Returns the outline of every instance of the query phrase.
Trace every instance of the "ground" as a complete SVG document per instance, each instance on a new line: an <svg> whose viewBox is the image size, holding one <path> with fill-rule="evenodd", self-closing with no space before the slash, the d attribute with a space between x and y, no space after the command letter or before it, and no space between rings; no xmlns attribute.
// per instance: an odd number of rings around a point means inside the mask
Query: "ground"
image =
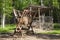
<svg viewBox="0 0 60 40"><path fill-rule="evenodd" d="M34 34L26 35L22 37L20 36L18 37L17 35L13 36L12 36L9 34L0 34L0 40L60 40L60 35L59 34L55 35L57 34L53 35L55 34Z"/></svg>
<svg viewBox="0 0 60 40"><path fill-rule="evenodd" d="M9 25L11 26L7 25L4 29L0 27L0 40L60 40L60 23L59 26L56 26L55 24L55 30L54 30L50 32L51 31L47 32L45 32L41 31L44 33L40 33L42 32L40 31L41 32L35 30L36 32L40 32L38 33L34 33L33 35L26 35L23 37L18 37L18 35L14 36L12 36L10 32L12 32L13 29L14 31L15 25ZM59 28L59 29L58 30L58 28Z"/></svg>

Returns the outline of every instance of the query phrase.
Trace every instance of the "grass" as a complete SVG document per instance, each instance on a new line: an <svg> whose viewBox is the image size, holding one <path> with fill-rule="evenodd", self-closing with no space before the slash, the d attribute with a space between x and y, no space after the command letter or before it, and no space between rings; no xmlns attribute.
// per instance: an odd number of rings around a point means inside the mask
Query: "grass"
<svg viewBox="0 0 60 40"><path fill-rule="evenodd" d="M4 33L11 32L15 29L15 25L11 24L12 25L7 24L9 25L5 25L5 28L0 27L0 33Z"/></svg>
<svg viewBox="0 0 60 40"><path fill-rule="evenodd" d="M15 29L16 25L14 24L9 24L11 25L8 24L4 26L6 27L4 28L0 27L0 33L7 33L8 31L8 33L13 31ZM60 34L60 24L54 23L54 30L47 32L42 32L42 34Z"/></svg>
<svg viewBox="0 0 60 40"><path fill-rule="evenodd" d="M40 33L45 34L60 34L60 30L51 30L53 31L44 32L40 32Z"/></svg>

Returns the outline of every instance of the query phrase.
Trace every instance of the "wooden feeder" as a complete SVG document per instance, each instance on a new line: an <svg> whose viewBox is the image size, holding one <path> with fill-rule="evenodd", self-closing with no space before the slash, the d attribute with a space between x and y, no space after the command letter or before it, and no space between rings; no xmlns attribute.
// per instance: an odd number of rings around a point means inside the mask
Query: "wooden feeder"
<svg viewBox="0 0 60 40"><path fill-rule="evenodd" d="M29 7L26 8L30 9L30 13L34 14L35 17L32 17L36 19L37 18L39 21L38 22L39 22L39 27L40 27L40 29L42 29L42 30L52 30L53 28L52 28L53 19L51 18L51 22L49 23L49 22L45 22L45 18L47 18L47 17L52 17L52 12L51 11L52 11L50 7L46 7L46 6L30 5ZM48 16L46 16L46 12L48 12ZM49 26L49 27L46 27L46 26ZM31 13L34 12L34 13ZM51 25L51 28L50 28ZM36 15L38 15L36 16ZM47 23L45 24L45 23ZM48 19L47 19L48 20ZM46 26L45 26L46 25Z"/></svg>

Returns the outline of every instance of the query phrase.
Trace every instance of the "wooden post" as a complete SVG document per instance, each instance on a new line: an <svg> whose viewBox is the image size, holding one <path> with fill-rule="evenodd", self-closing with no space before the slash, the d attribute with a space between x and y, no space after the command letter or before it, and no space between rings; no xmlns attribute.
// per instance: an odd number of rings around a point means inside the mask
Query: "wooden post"
<svg viewBox="0 0 60 40"><path fill-rule="evenodd" d="M38 12L39 18L39 26L41 30L41 27L40 20L41 22L40 17L40 8L38 8Z"/></svg>
<svg viewBox="0 0 60 40"><path fill-rule="evenodd" d="M44 12L42 16L43 20L43 25L45 21L44 17L45 19L45 14Z"/></svg>
<svg viewBox="0 0 60 40"><path fill-rule="evenodd" d="M30 18L31 16L32 6L31 8L30 6Z"/></svg>
<svg viewBox="0 0 60 40"><path fill-rule="evenodd" d="M53 24L53 10L49 11L51 12L52 22Z"/></svg>

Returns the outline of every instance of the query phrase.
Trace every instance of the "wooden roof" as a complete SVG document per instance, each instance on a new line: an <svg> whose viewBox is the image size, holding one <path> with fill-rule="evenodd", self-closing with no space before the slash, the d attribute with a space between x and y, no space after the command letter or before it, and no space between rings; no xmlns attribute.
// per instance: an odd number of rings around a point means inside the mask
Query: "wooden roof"
<svg viewBox="0 0 60 40"><path fill-rule="evenodd" d="M42 8L49 9L51 8L46 6L45 6L33 5L28 6L30 7L37 8L44 9Z"/></svg>
<svg viewBox="0 0 60 40"><path fill-rule="evenodd" d="M46 6L42 6L36 5L31 5L27 7L29 10L31 6L33 11L38 10L39 7L40 9L41 14L42 13L50 10L51 8Z"/></svg>

